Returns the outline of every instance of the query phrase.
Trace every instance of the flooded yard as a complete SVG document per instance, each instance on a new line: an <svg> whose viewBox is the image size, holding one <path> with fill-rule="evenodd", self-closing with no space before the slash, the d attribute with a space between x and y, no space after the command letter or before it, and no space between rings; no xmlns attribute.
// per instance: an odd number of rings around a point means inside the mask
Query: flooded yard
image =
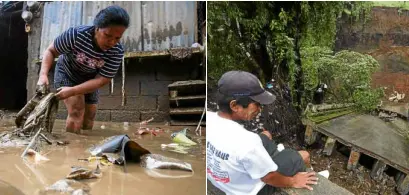
<svg viewBox="0 0 409 195"><path fill-rule="evenodd" d="M50 160L37 164L23 160L20 156L26 147L16 148L0 148L0 180L4 181L19 189L25 194L52 194L50 193L45 193L45 188L64 178L71 172L71 166L80 166L92 169L96 168L97 162L86 162L77 160L87 158L91 155L87 149L98 144L103 140L108 137L116 135L126 134L133 140L152 153L178 159L191 164L194 172L174 170L148 170L135 163L127 163L127 173L124 172L123 166L119 165L101 166L102 177L97 179L81 180L80 183L86 185L90 190L89 194L163 194L205 194L206 190L205 155L205 135L200 136L194 135L194 127L190 127L190 133L192 140L199 144L190 149L186 155L165 150L161 148L161 144L167 144L172 143L170 136L172 132L179 131L185 127L154 125L148 125L145 127L159 127L166 131L155 136L150 134L140 135L133 134L137 131L139 124L129 124L129 127L125 128L123 123L97 122L92 131L83 131L81 135L63 132L64 121L57 120L54 126L53 133L57 135L61 140L66 140L70 142L67 146L58 146L54 145L46 147L40 152ZM1 121L0 126L0 131L9 130L13 129L13 123L9 121Z"/></svg>

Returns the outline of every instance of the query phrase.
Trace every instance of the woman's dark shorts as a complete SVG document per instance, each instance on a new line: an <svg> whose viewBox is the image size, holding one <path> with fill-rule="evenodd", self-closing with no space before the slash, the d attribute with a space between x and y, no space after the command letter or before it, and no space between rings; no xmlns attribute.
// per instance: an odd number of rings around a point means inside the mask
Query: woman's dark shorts
<svg viewBox="0 0 409 195"><path fill-rule="evenodd" d="M61 87L70 87L75 86L80 84L82 83L77 83L73 82L71 78L70 79L66 72L60 68L59 67L58 62L55 68L54 79L54 85L55 89L57 89ZM97 104L99 99L99 90L97 90L92 93L89 93L84 95L85 103L88 104Z"/></svg>

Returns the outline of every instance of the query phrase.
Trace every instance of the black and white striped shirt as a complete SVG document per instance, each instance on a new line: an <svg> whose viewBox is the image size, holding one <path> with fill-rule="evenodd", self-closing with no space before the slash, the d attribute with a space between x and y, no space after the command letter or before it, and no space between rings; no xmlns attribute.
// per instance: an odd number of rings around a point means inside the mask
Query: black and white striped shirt
<svg viewBox="0 0 409 195"><path fill-rule="evenodd" d="M102 51L97 47L93 37L94 37L95 27L93 26L79 26L70 28L57 37L54 41L54 46L56 50L60 55L58 62L60 68L75 82L79 84L94 78L99 74L102 76L109 78L113 78L121 65L124 52L122 45L118 43L112 48L106 51Z"/></svg>

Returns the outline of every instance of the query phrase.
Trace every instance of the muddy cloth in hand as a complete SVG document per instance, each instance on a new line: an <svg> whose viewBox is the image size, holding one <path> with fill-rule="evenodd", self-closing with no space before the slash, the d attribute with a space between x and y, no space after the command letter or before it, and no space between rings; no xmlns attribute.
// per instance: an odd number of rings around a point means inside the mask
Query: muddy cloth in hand
<svg viewBox="0 0 409 195"><path fill-rule="evenodd" d="M306 166L300 154L296 150L290 149L285 149L280 152L277 150L277 146L275 142L271 140L264 134L259 134L265 148L271 157L278 167L277 171L283 175L288 176L293 176L299 172L302 172L306 170ZM271 195L275 191L275 187L269 185L265 185L259 192L257 195Z"/></svg>

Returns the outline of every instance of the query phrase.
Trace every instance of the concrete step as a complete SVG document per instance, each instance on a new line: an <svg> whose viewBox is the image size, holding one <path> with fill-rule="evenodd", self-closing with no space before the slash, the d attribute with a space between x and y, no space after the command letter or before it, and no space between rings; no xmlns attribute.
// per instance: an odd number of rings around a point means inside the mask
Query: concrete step
<svg viewBox="0 0 409 195"><path fill-rule="evenodd" d="M280 188L274 193L271 195L352 195L354 194L345 189L330 181L324 177L320 175L318 175L319 180L317 185L313 185L313 191L310 191L306 189L284 188ZM225 193L220 190L213 185L212 184L208 179L207 182L207 194L210 195L224 195Z"/></svg>

